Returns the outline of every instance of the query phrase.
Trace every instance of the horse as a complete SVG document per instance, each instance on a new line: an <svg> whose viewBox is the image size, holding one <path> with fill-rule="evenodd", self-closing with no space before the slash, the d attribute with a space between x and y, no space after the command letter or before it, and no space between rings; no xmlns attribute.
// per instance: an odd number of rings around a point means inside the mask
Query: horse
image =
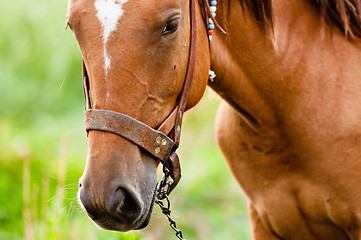
<svg viewBox="0 0 361 240"><path fill-rule="evenodd" d="M175 184L180 178L178 162L174 150L178 145L182 114L200 101L207 85L222 97L215 123L216 138L227 165L246 195L254 240L298 239L361 240L361 106L361 67L361 0L223 0L218 3L216 15L210 16L208 0L92 0L68 0L67 25L73 30L83 58L85 94L87 103L86 120L97 126L88 127L88 155L84 173L79 182L79 199L84 210L95 223L102 228L120 231L145 228L149 221L157 192L156 168L160 162L168 162ZM207 21L209 17L217 25L210 42ZM216 72L216 78L209 80L209 68ZM119 134L118 127L127 132Z"/></svg>

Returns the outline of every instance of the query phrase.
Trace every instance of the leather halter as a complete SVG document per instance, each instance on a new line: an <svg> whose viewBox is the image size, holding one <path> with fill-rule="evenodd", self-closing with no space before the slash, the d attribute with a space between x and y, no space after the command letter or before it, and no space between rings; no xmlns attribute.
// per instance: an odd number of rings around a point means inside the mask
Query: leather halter
<svg viewBox="0 0 361 240"><path fill-rule="evenodd" d="M143 149L154 157L160 160L162 164L168 167L170 171L170 175L173 180L169 193L173 190L178 183L181 177L181 172L179 159L176 153L180 140L180 134L182 125L183 117L191 87L193 77L196 55L196 13L195 0L190 0L190 41L188 65L185 79L179 102L173 111L157 130L129 116L116 112L107 110L93 109L91 105L91 101L89 95L89 80L84 61L83 62L83 88L86 102L85 117L85 127L87 132L93 130L109 132L120 136L128 140Z"/></svg>

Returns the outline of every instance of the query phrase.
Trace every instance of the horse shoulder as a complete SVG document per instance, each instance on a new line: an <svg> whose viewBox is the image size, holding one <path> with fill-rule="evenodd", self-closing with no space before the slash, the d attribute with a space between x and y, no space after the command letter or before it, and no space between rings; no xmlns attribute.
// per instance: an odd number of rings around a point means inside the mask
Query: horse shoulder
<svg viewBox="0 0 361 240"><path fill-rule="evenodd" d="M216 124L216 134L217 142L232 173L245 192L250 204L250 214L255 240L262 239L272 239L276 236L280 236L284 239L293 239L297 236L301 239L347 239L343 230L352 225L357 225L357 211L348 208L355 207L350 201L346 201L343 197L337 196L338 191L336 185L324 186L308 175L313 174L310 168L309 162L305 162L296 154L285 137L279 132L263 129L257 132L248 125L243 116L226 102L222 102L217 113ZM357 235L359 233L348 233Z"/></svg>

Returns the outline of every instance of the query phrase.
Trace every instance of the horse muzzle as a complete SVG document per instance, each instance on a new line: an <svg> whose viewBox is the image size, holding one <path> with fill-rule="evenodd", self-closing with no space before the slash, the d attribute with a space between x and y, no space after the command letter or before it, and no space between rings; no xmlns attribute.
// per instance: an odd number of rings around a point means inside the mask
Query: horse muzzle
<svg viewBox="0 0 361 240"><path fill-rule="evenodd" d="M137 194L122 187L118 187L111 192L104 200L98 202L91 190L87 189L87 184L82 184L78 193L79 202L84 210L89 216L99 227L110 230L122 231L126 231L143 228L147 226L149 222L154 202L154 195L149 208L145 210L145 207L140 200Z"/></svg>
<svg viewBox="0 0 361 240"><path fill-rule="evenodd" d="M89 149L87 163L84 173L79 182L78 198L79 202L83 209L98 226L105 229L121 231L127 231L144 227L148 224L154 202L157 183L156 171L157 163L151 156L130 142L115 135L110 133L98 131L92 131L89 135Z"/></svg>

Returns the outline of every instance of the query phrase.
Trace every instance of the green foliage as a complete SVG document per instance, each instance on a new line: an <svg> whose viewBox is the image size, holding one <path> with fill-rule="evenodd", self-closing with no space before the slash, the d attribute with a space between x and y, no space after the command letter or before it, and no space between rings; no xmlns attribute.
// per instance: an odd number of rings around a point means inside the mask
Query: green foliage
<svg viewBox="0 0 361 240"><path fill-rule="evenodd" d="M81 84L81 57L72 33L64 30L67 2L63 0L45 1L20 0L16 1L0 1L0 168L0 239L25 239L32 235L37 239L116 239L128 240L176 239L165 218L156 207L149 228L138 232L122 233L99 230L81 210L76 201L77 182L82 173L85 163L87 144L83 123L83 115L84 103ZM183 179L171 197L174 216L187 239L250 239L250 228L248 223L244 197L227 168L215 144L213 133L213 120L219 100L206 94L204 101L188 115L183 131L180 153L183 169Z"/></svg>

